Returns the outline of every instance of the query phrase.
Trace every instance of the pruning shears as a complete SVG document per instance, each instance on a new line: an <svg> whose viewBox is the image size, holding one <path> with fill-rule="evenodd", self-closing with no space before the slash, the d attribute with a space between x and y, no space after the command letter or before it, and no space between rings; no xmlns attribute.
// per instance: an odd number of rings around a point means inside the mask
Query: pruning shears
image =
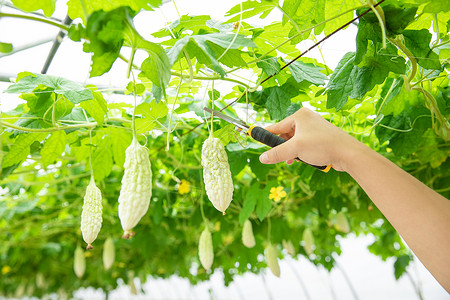
<svg viewBox="0 0 450 300"><path fill-rule="evenodd" d="M250 126L241 120L236 119L228 116L218 111L210 109L211 108L203 107L204 110L221 119L236 126L238 130L243 132L254 139L264 144L273 148L287 141L282 138L259 126ZM324 172L328 172L332 165L324 166L319 166L310 164L303 161L297 157L296 160L302 162L320 170Z"/></svg>

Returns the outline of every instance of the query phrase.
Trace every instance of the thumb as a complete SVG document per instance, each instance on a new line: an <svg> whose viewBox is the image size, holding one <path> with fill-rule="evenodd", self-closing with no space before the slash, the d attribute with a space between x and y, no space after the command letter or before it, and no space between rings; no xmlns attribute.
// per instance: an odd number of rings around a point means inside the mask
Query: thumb
<svg viewBox="0 0 450 300"><path fill-rule="evenodd" d="M269 150L260 155L259 159L261 163L266 164L272 164L293 159L297 157L298 156L295 150L295 147L292 140L290 140Z"/></svg>

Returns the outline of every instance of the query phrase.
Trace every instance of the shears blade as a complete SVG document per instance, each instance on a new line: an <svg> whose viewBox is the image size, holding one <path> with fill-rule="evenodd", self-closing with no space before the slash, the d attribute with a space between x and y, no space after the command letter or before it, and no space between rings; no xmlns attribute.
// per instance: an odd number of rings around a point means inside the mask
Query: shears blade
<svg viewBox="0 0 450 300"><path fill-rule="evenodd" d="M216 116L225 121L230 123L243 130L246 132L247 132L250 127L244 122L240 120L230 117L218 111L205 107L203 109L208 112L215 116Z"/></svg>

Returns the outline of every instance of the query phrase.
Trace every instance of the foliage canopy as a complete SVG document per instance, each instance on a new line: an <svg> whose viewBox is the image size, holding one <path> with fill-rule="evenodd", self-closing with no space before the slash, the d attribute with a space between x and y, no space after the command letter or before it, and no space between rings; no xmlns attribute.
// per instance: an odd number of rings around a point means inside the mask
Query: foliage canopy
<svg viewBox="0 0 450 300"><path fill-rule="evenodd" d="M374 5L354 0L322 0L246 1L231 8L219 22L205 15L184 15L145 38L134 28L133 19L141 10L154 10L163 4L159 0L111 1L88 1L68 0L68 15L77 22L64 29L72 40L83 43L83 51L92 53L91 78L107 73L118 59L126 60L131 81L123 84L123 91L136 101L136 128L140 142L149 148L154 178L152 199L148 212L136 227L136 237L123 241L117 215L117 200L121 184L125 151L132 138L133 101L118 103L109 101L110 94L91 85L84 86L68 79L23 71L6 90L25 101L13 110L1 113L0 265L3 271L0 289L4 295L10 295L25 285L37 296L60 290L70 293L82 286L92 286L110 290L116 287L118 277L126 280L131 273L144 281L147 275L165 278L175 274L196 283L207 278L216 270L223 271L227 285L236 274L259 271L268 265L257 257L270 242L280 250L283 240L292 242L296 253L329 270L333 268L335 255L341 252L337 237L348 234L336 222L344 213L354 234L373 234L376 240L368 249L383 260L395 256L395 277L400 278L412 258L396 232L349 175L331 170L327 175L304 164L262 166L257 158L266 148L236 133L233 127L217 119L212 122L213 132L226 146L235 187L233 202L224 216L214 209L204 191L200 159L202 142L209 134L202 106L221 108L237 100L223 111L233 117L242 116L250 123L279 121L307 104L331 121L394 162L449 199L450 163L449 36L449 1L411 0L387 0L359 19L355 52L345 53L334 71L314 59L302 57L287 68L281 68L300 53L298 43L333 31ZM103 197L103 225L93 250L86 254L87 270L79 280L72 269L75 248L82 244L80 225L82 201L89 178L91 167ZM208 273L200 266L197 251L199 237L206 225L212 233L215 255L212 270ZM27 12L41 9L48 18L53 14L55 1L43 0L29 1L13 0L15 7ZM113 267L106 271L102 264L102 244L109 237L113 238L116 252ZM241 242L242 225L248 218L252 221L257 246L247 249ZM274 9L282 12L282 19L262 27L252 26L253 17L265 18ZM310 256L304 248L303 232L311 231L315 242ZM0 52L13 52L11 44L1 42ZM270 195L280 187L286 193L285 197ZM123 48L132 49L129 58L121 55ZM134 58L137 52L146 54L143 61ZM215 88L222 81L230 83Z"/></svg>

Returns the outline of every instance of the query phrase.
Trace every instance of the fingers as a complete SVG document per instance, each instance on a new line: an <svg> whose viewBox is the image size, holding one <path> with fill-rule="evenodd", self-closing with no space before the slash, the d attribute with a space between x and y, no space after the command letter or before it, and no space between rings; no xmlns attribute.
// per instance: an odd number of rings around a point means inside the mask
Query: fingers
<svg viewBox="0 0 450 300"><path fill-rule="evenodd" d="M266 164L272 164L277 163L283 161L290 161L294 159L297 155L295 150L296 148L291 141L288 141L267 151L262 154L261 153L260 159L259 157L261 163Z"/></svg>
<svg viewBox="0 0 450 300"><path fill-rule="evenodd" d="M275 134L289 133L290 132L294 131L295 127L294 117L293 119L292 116L290 116L286 118L278 123L274 124L271 125L265 128L267 130Z"/></svg>

